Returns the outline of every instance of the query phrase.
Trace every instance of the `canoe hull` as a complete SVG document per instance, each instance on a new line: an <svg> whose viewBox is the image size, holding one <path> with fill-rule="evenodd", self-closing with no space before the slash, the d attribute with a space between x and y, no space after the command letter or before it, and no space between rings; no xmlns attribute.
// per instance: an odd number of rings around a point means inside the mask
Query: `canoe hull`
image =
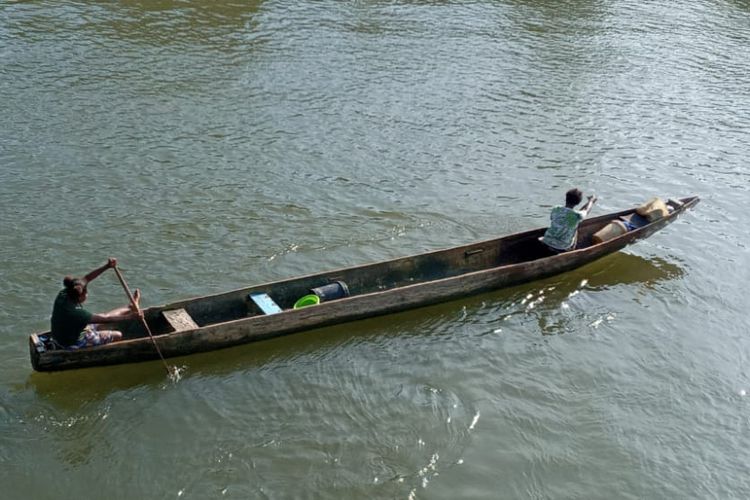
<svg viewBox="0 0 750 500"><path fill-rule="evenodd" d="M648 237L674 220L683 212L698 203L698 197L682 198L683 204L666 217L606 242L551 256L513 263L503 264L501 248L522 244L528 249L544 233L544 228L412 257L292 279L240 290L217 296L202 297L159 307L149 308L147 318L156 318L160 311L183 307L190 308L199 313L205 310L210 314L210 305L227 297L242 296L253 290L274 289L281 291L289 288L298 290L318 281L324 275L328 277L346 275L353 279L367 272L376 265L379 276L384 270L421 268L427 262L444 267L450 265L472 267L462 262L474 259L484 259L502 264L486 268L483 263L475 264L476 269L458 274L444 273L445 277L420 281L383 290L374 290L300 309L288 309L278 314L266 315L259 314L217 322L189 330L159 334L154 337L165 358L215 350L303 331L426 306L553 276L579 267L611 254L640 239ZM102 346L74 351L48 349L37 334L32 334L29 341L32 366L40 372L145 361L157 359L158 355L150 338L141 337ZM612 219L629 214L632 210L605 215L585 221L588 236Z"/></svg>

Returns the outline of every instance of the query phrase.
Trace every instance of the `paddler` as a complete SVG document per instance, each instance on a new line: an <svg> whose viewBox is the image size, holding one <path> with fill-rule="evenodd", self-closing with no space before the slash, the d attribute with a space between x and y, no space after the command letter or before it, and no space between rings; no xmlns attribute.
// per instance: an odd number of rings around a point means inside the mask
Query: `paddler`
<svg viewBox="0 0 750 500"><path fill-rule="evenodd" d="M550 225L543 237L539 239L554 253L558 253L568 251L575 248L577 241L577 237L578 227L580 223L589 213L597 199L595 195L591 195L587 197L587 203L579 209L574 208L581 203L584 194L577 188L573 188L566 192L566 201L565 206L557 206L553 208L550 214Z"/></svg>
<svg viewBox="0 0 750 500"><path fill-rule="evenodd" d="M76 349L105 344L121 340L123 336L122 332L115 330L105 330L100 327L105 324L138 319L142 313L133 305L119 308L102 314L94 314L83 308L83 304L86 300L88 292L87 285L108 269L114 268L117 264L117 259L109 258L107 263L89 273L82 278L65 277L63 281L64 289L59 292L55 300L51 320L51 335L53 340L62 347L69 349ZM134 294L135 305L139 303L140 297L140 291L136 290Z"/></svg>

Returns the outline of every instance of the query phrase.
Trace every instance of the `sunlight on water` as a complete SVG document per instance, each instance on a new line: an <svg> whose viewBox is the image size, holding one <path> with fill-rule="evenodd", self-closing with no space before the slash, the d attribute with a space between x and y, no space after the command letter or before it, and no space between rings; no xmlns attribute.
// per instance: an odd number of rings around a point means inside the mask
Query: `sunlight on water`
<svg viewBox="0 0 750 500"><path fill-rule="evenodd" d="M418 476L422 478L422 488L426 488L429 481L429 476L434 476L438 474L437 469L437 464L440 456L436 453L431 456L428 464L423 468L418 471Z"/></svg>
<svg viewBox="0 0 750 500"><path fill-rule="evenodd" d="M598 318L589 324L589 326L595 329L599 327L601 324L605 322L610 323L614 320L615 316L614 314L607 314L606 316L599 318Z"/></svg>
<svg viewBox="0 0 750 500"><path fill-rule="evenodd" d="M179 382L187 371L187 366L184 365L180 367L173 365L169 366L168 371L168 377L171 382L175 383Z"/></svg>
<svg viewBox="0 0 750 500"><path fill-rule="evenodd" d="M469 426L468 429L470 431L474 430L474 428L478 421L480 417L480 413L478 411L473 418L472 421Z"/></svg>
<svg viewBox="0 0 750 500"><path fill-rule="evenodd" d="M275 2L260 0L81 2L6 2L0 9L0 204L4 209L0 251L0 371L0 480L7 498L86 498L92 492L128 498L466 498L618 498L750 498L742 466L750 461L744 442L748 351L745 287L748 182L748 1L644 2L631 1ZM600 195L594 215L632 206L653 195L702 195L699 208L653 236L585 268L473 298L185 358L167 371L157 363L32 374L28 354L28 333L48 326L51 301L64 273L84 271L110 252L132 263L130 271L155 305L329 269L400 257L539 227L548 221L549 210L573 185ZM121 304L121 290L102 279L92 300L104 311Z"/></svg>

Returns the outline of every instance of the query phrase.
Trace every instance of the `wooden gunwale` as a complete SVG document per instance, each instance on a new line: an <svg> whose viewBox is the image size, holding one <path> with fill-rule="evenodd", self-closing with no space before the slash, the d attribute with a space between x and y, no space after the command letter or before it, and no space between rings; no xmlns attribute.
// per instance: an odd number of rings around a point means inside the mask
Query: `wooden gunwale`
<svg viewBox="0 0 750 500"><path fill-rule="evenodd" d="M509 253L532 249L546 228L539 228L459 246L388 260L275 281L222 293L193 298L143 310L149 323L159 328L168 328L167 323L161 316L161 311L185 309L207 319L217 315L212 308L221 309L217 304L231 304L231 311L236 317L209 322L196 328L172 332L154 333L154 338L166 358L219 349L297 332L420 307L539 279L571 270L621 249L639 239L645 238L664 227L698 202L699 198L694 196L680 199L683 204L666 217L598 245L590 245L591 235L609 221L633 213L634 208L587 219L581 225L580 238L585 247L556 255L512 262L523 257ZM29 339L32 365L38 371L49 371L152 360L158 357L151 340L133 326L121 325L127 336L140 335L116 343L75 351L46 349L39 339L39 334L32 334ZM379 277L387 273L407 279L409 271L423 272L434 265L439 277L422 279L379 289L372 287L345 297L298 310L290 309L289 297L322 282L328 282L346 275L351 280ZM285 299L284 311L273 315L243 314L242 307L249 307L244 301L250 292L270 290ZM479 261L472 270L460 271L472 259ZM461 266L450 266L460 262Z"/></svg>

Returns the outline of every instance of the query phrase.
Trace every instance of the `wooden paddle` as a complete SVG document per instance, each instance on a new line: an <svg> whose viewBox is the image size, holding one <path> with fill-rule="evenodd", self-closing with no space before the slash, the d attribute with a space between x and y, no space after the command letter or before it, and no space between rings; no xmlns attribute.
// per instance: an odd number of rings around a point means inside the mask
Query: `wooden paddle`
<svg viewBox="0 0 750 500"><path fill-rule="evenodd" d="M161 352L161 351L145 319L141 313L140 315L140 309L139 305L135 300L119 269L115 265L114 270L131 303L135 310L139 315L140 321L147 332L153 343L155 348L165 367L170 378L176 371L170 368Z"/></svg>

